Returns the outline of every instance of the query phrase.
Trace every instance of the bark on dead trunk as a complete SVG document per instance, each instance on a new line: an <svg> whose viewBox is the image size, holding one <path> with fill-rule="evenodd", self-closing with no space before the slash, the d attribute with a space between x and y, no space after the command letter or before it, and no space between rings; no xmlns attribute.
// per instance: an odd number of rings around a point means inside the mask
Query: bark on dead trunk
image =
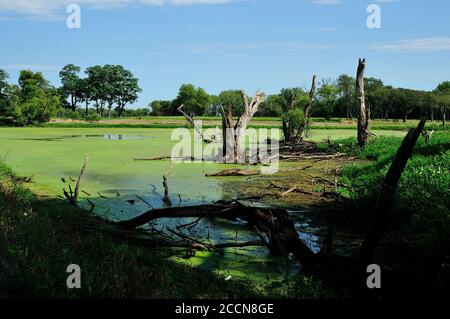
<svg viewBox="0 0 450 319"><path fill-rule="evenodd" d="M359 63L357 71L356 91L358 110L358 143L360 147L363 147L366 143L368 139L369 133L368 131L370 123L370 112L366 106L365 101L364 78L364 73L366 64L365 59L359 59Z"/></svg>
<svg viewBox="0 0 450 319"><path fill-rule="evenodd" d="M251 119L257 111L260 104L264 99L264 93L257 91L255 95L249 103L248 97L245 92L241 89L241 96L244 102L245 110L244 112L238 120L235 125L233 125L232 110L232 105L228 104L226 111L222 110L223 136L223 142L224 148L223 152L224 156L224 162L229 163L235 163L245 161L245 153L241 144L244 138L246 129Z"/></svg>
<svg viewBox="0 0 450 319"><path fill-rule="evenodd" d="M316 85L316 75L313 75L311 88L309 94L310 101L309 102L307 106L304 110L304 122L300 127L297 136L301 139L303 139L304 134L308 131L309 127L310 119L310 114L312 106L314 102L315 95L317 83Z"/></svg>

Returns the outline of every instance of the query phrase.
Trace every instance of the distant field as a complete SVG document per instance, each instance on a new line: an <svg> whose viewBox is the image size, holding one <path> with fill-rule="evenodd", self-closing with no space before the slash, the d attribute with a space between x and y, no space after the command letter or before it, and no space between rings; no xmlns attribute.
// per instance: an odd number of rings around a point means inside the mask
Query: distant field
<svg viewBox="0 0 450 319"><path fill-rule="evenodd" d="M87 128L91 127L143 128L169 128L184 127L188 124L183 116L163 116L159 117L155 116L148 116L146 117L108 118L104 118L97 122L91 123L79 120L61 119L53 119L48 123L41 125L47 127L68 127L72 128L81 127ZM311 129L330 129L334 130L345 129L356 129L357 125L355 120L350 120L334 118L329 120L321 118L312 118ZM372 120L372 128L376 130L404 130L411 127L415 127L418 123L418 120L409 120L405 122L396 120ZM281 128L281 118L273 117L254 117L250 123L250 127L271 128ZM204 128L221 126L221 117L197 117L196 120L201 120ZM428 129L440 130L444 129L439 122L427 122ZM450 128L447 125L445 129Z"/></svg>

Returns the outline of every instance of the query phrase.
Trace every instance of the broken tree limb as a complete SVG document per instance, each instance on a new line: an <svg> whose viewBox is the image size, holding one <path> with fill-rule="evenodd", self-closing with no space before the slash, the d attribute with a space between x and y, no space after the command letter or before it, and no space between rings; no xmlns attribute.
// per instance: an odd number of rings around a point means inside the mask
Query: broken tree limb
<svg viewBox="0 0 450 319"><path fill-rule="evenodd" d="M75 189L76 190L72 191L72 187L68 184L69 189L68 193L64 188L63 191L64 195L69 202L69 203L73 205L77 205L78 197L80 190L81 179L82 179L84 172L86 168L89 157L86 157L84 161L81 169L76 182Z"/></svg>
<svg viewBox="0 0 450 319"><path fill-rule="evenodd" d="M135 196L140 200L149 206L149 207L154 208L150 203L138 195L136 194Z"/></svg>
<svg viewBox="0 0 450 319"><path fill-rule="evenodd" d="M359 258L364 261L369 262L373 259L377 248L382 237L389 225L391 211L394 204L395 194L400 178L407 163L412 154L417 141L425 125L426 120L422 119L416 129L412 129L410 130L399 148L387 173L377 200L374 211L372 226L361 247L359 254Z"/></svg>
<svg viewBox="0 0 450 319"><path fill-rule="evenodd" d="M233 169L228 169L224 170L214 173L205 173L205 176L209 177L218 176L252 176L261 174L260 170L245 170L237 168L231 168Z"/></svg>
<svg viewBox="0 0 450 319"><path fill-rule="evenodd" d="M186 119L194 128L197 132L201 138L203 142L207 143L211 143L213 140L213 139L206 137L205 134L203 134L202 130L198 127L193 118L183 111L182 109L184 106L184 104L183 104L177 109Z"/></svg>
<svg viewBox="0 0 450 319"><path fill-rule="evenodd" d="M260 231L265 233L269 240L268 245L272 254L284 254L290 252L294 253L298 258L302 258L306 261L311 262L315 259L315 254L301 241L295 228L294 223L290 220L289 215L286 211L281 209L265 208L246 206L239 202L231 202L233 203L214 204L151 210L139 216L127 221L123 221L116 223L120 228L126 230L130 230L160 218L204 217L207 218L220 218L232 220L238 218L245 221L252 226L257 226Z"/></svg>
<svg viewBox="0 0 450 319"><path fill-rule="evenodd" d="M268 184L267 188L274 188L282 190L283 192L278 196L283 197L284 197L293 192L296 192L301 193L307 195L315 196L319 196L318 194L305 191L299 188L298 186L286 187L281 186L277 185L271 181L269 181L269 186Z"/></svg>
<svg viewBox="0 0 450 319"><path fill-rule="evenodd" d="M128 229L133 229L148 223L156 219L163 218L175 218L198 217L213 217L221 215L221 210L231 207L229 205L213 204L207 204L209 205L190 206L180 207L176 207L157 209L153 209L148 211L141 215L129 220L123 221L117 223L121 228Z"/></svg>

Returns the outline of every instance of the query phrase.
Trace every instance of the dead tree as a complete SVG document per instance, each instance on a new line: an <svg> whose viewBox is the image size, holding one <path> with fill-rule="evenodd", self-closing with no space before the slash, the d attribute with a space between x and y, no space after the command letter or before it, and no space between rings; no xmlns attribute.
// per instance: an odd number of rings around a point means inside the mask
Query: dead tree
<svg viewBox="0 0 450 319"><path fill-rule="evenodd" d="M359 63L357 71L356 90L357 101L358 111L358 143L361 148L366 144L369 136L370 116L370 112L369 108L366 108L365 99L364 78L364 74L366 63L365 59L359 59Z"/></svg>
<svg viewBox="0 0 450 319"><path fill-rule="evenodd" d="M229 163L236 163L244 160L244 153L241 147L241 144L244 138L246 129L251 119L257 111L260 104L264 100L265 96L263 92L257 91L255 95L250 102L245 92L241 89L241 96L244 102L245 110L236 123L233 125L232 105L228 104L226 110L222 110L223 150L224 162Z"/></svg>
<svg viewBox="0 0 450 319"><path fill-rule="evenodd" d="M69 203L73 205L77 205L78 196L80 189L81 180L85 171L89 157L86 157L84 161L83 165L80 171L78 178L76 182L75 188L73 191L71 186L69 184L69 192L67 192L64 188L63 191L64 195L69 202Z"/></svg>
<svg viewBox="0 0 450 319"><path fill-rule="evenodd" d="M411 129L403 141L397 152L395 157L389 169L384 181L375 206L372 226L361 247L359 255L360 259L369 263L373 258L382 236L388 227L390 218L390 212L394 204L395 193L400 178L409 158L411 157L413 150L418 139L424 128L426 120L422 119L416 129Z"/></svg>
<svg viewBox="0 0 450 319"><path fill-rule="evenodd" d="M210 137L209 139L196 124L193 118L183 111L182 109L184 105L183 103L177 110L185 117L188 122L192 125L199 135L203 142L207 143L211 143L213 141Z"/></svg>
<svg viewBox="0 0 450 319"><path fill-rule="evenodd" d="M311 110L312 107L314 102L316 89L317 86L316 81L316 75L313 75L311 87L309 94L309 102L305 109L304 110L304 122L300 127L297 134L298 138L303 139L303 135L308 131L310 122Z"/></svg>

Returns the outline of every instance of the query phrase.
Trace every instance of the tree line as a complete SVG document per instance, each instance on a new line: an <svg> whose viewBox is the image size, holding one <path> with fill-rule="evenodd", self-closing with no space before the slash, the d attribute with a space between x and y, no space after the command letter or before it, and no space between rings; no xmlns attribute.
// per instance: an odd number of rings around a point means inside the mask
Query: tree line
<svg viewBox="0 0 450 319"><path fill-rule="evenodd" d="M322 117L326 119L337 118L353 119L357 118L356 78L348 75L341 75L335 80L322 80L312 98L309 90L300 87L290 88L284 88L277 94L269 95L260 105L256 116L281 117L296 123L301 123L304 116L304 111L308 105L312 104L309 116ZM366 92L365 97L367 106L373 119L397 119L405 121L409 118L420 118L425 117L431 120L441 120L444 125L450 109L450 81L441 83L432 91L425 91L400 88L396 88L384 84L382 80L374 78L364 78ZM184 104L184 109L189 115L204 116L215 116L223 114L221 110L229 105L233 106L233 114L240 115L244 110L244 105L239 90L226 90L217 95L210 95L202 88L189 84L183 84L180 88L178 94L174 100L156 100L150 103L151 114L157 116L167 116L180 115L177 109ZM293 108L292 103L297 104Z"/></svg>
<svg viewBox="0 0 450 319"><path fill-rule="evenodd" d="M86 69L84 78L80 76L81 68L72 64L67 64L59 73L61 86L57 88L51 85L44 77L42 73L25 70L20 71L17 85L8 83L9 76L6 71L0 69L0 122L13 123L17 125L31 125L48 121L54 116L63 116L68 113L70 117L78 117L82 115L86 118L92 117L111 116L112 112L120 116L126 115L126 106L137 101L139 92L141 92L137 79L132 72L119 65L92 66Z"/></svg>
<svg viewBox="0 0 450 319"><path fill-rule="evenodd" d="M47 121L53 117L62 117L96 119L106 116L144 116L148 115L163 116L181 115L177 110L183 104L186 114L198 116L218 116L231 104L234 115L239 116L243 113L245 107L239 90L226 90L217 95L208 94L204 89L190 84L183 84L174 100L157 100L150 103L148 108L134 109L126 108L129 104L135 103L141 90L137 79L132 72L119 65L89 66L81 77L81 67L68 63L59 73L61 86L57 88L51 85L44 77L42 73L25 70L21 71L17 84L8 84L8 74L0 68L0 122L12 122L17 125L31 125ZM313 97L307 89L299 87L282 89L279 93L268 95L259 107L256 116L281 117L284 122L293 124L292 131L298 130L298 125L304 125L306 107L310 109L308 116L331 118L343 118L351 120L357 117L356 79L348 75L342 75L334 80L321 80ZM384 84L382 80L374 78L365 78L366 104L370 110L370 117L374 119L397 119L405 121L409 118L418 118L425 117L431 120L440 120L444 125L450 109L450 81L441 83L432 91L425 91L391 87Z"/></svg>

